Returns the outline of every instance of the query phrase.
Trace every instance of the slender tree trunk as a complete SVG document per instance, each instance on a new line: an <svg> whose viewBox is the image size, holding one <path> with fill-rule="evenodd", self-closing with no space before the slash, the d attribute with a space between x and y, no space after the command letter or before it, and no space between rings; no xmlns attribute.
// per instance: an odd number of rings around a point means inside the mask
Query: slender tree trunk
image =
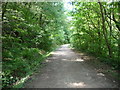
<svg viewBox="0 0 120 90"><path fill-rule="evenodd" d="M4 3L2 3L2 20L3 22L3 18L6 11L6 9L8 2Z"/></svg>
<svg viewBox="0 0 120 90"><path fill-rule="evenodd" d="M112 30L112 22L111 21L113 20L110 19L110 24L109 28L110 32L109 39L109 45L111 46L111 42ZM111 50L111 56L112 54L112 49L110 46ZM111 18L111 9L110 11L110 16Z"/></svg>
<svg viewBox="0 0 120 90"><path fill-rule="evenodd" d="M98 48L98 53L99 55L102 54L101 45L101 38L100 25L99 23L100 21L98 17L98 33L97 31L98 35L98 45L99 43Z"/></svg>
<svg viewBox="0 0 120 90"><path fill-rule="evenodd" d="M106 33L105 20L103 9L101 2L98 2L100 7L100 10L102 18L102 24L103 34L105 39L106 45L108 49L110 59L112 56L112 51L107 37Z"/></svg>
<svg viewBox="0 0 120 90"><path fill-rule="evenodd" d="M114 10L113 13L113 19L111 19L115 22L116 26L120 32L120 1L115 3L119 3L117 5L119 17L117 21L114 14Z"/></svg>
<svg viewBox="0 0 120 90"><path fill-rule="evenodd" d="M118 57L120 61L120 28L117 28L119 29L118 35L119 33L118 45ZM118 3L118 7L119 19L118 18L119 22L118 20L119 24L119 27L120 27L120 0Z"/></svg>

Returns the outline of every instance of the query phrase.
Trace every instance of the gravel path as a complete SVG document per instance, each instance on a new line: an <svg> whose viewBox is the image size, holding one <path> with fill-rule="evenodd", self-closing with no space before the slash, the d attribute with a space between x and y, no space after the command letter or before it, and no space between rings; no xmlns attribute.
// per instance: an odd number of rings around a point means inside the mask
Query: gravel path
<svg viewBox="0 0 120 90"><path fill-rule="evenodd" d="M48 57L45 62L46 66L42 67L43 68L39 70L40 72L33 76L32 79L33 80L28 80L25 85L26 88L113 88L117 87L117 85L106 77L105 75L101 73L97 73L94 68L85 62L84 59L82 59L80 55L72 50L68 47L69 45L67 44L65 45L63 45L54 52L53 51L52 56Z"/></svg>

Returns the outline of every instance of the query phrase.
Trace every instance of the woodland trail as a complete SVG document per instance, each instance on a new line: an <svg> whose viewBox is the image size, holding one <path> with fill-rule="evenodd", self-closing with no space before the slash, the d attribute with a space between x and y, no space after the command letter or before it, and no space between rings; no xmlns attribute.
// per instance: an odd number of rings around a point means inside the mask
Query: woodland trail
<svg viewBox="0 0 120 90"><path fill-rule="evenodd" d="M84 59L80 58L83 56L78 53L75 52L71 49L70 49L68 44L64 45L63 45L51 54L53 55L49 57L48 57L45 62L46 66L43 67L39 70L40 72L33 76L32 77L32 81L28 80L25 85L25 88L116 88L117 86L117 85L105 76L101 74L100 74L91 66L84 61Z"/></svg>

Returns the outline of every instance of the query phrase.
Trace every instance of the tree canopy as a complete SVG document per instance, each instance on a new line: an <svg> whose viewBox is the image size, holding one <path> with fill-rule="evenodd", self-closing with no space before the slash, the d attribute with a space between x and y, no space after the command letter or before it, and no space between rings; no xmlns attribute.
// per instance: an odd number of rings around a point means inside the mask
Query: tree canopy
<svg viewBox="0 0 120 90"><path fill-rule="evenodd" d="M71 38L71 42L72 46L78 49L83 50L89 53L91 53L99 57L103 58L104 61L111 64L117 68L119 67L118 63L120 63L120 27L120 22L119 24L120 18L120 14L119 16L120 8L120 2L113 2L109 3L105 2L88 2L90 3L82 2L73 2L73 4L75 8L71 13L73 17L73 19L71 22L73 26Z"/></svg>
<svg viewBox="0 0 120 90"><path fill-rule="evenodd" d="M23 77L24 77L29 73L31 73L29 71L33 70L36 65L40 62L41 62L41 58L45 55L44 54L49 52L55 48L57 46L68 42L66 38L67 38L67 24L65 20L66 16L65 17L64 12L63 3L59 2L52 3L48 2L39 2L41 3L33 2L23 2L25 3L19 2L8 2L2 4L3 12L2 11L2 16L3 30L2 28L3 34L3 48L2 46L3 52L3 88L4 86L6 87L11 85L22 78Z"/></svg>
<svg viewBox="0 0 120 90"><path fill-rule="evenodd" d="M72 12L71 10L69 11L65 10L63 2L2 2L2 44L3 42L2 51L2 62L3 66L2 77L2 86L5 87L12 87L23 78L24 78L31 74L40 64L43 60L48 54L49 53L60 45L68 43L70 43L71 47L73 47L78 50L92 54L97 57L101 60L110 65L115 69L120 69L120 13L120 2L71 2L72 7L73 5Z"/></svg>

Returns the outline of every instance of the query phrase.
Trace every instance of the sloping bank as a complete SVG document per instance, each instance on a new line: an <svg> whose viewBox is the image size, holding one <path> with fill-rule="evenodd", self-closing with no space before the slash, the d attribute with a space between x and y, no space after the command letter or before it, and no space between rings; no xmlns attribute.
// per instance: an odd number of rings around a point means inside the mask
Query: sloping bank
<svg viewBox="0 0 120 90"><path fill-rule="evenodd" d="M25 48L22 50L17 50L19 51L19 55L15 56L17 57L13 59L15 60L12 60L8 58L7 57L7 62L3 62L3 70L2 77L3 75L2 80L2 87L5 88L21 88L26 80L29 79L32 74L34 74L37 69L43 66L42 62L49 56L51 52L55 50L58 46L56 47L50 51L48 52L46 52L42 50L40 50L36 48ZM16 55L15 52L14 55Z"/></svg>

